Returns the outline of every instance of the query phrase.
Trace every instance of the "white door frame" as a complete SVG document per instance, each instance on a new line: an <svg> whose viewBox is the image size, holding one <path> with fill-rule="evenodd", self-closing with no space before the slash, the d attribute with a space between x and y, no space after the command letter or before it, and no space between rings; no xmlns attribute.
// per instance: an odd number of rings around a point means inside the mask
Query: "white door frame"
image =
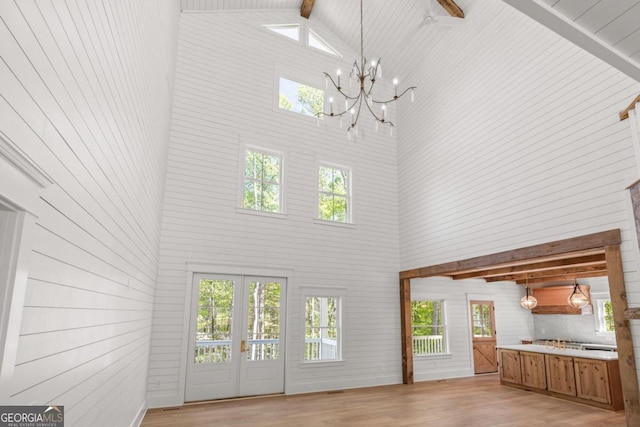
<svg viewBox="0 0 640 427"><path fill-rule="evenodd" d="M17 144L0 132L0 205L10 216L5 219L5 231L3 235L4 242L0 243L0 271L0 323L0 402L9 402L10 385L13 375L17 353L17 347L27 282L29 262L35 231L38 208L41 202L39 198L42 190L53 184L53 180L21 150Z"/></svg>
<svg viewBox="0 0 640 427"><path fill-rule="evenodd" d="M287 308L291 306L291 302L293 277L293 270L287 269L280 269L257 267L246 267L234 265L224 265L193 263L187 263L187 271L185 285L184 314L183 321L182 341L183 345L181 357L179 385L177 400L177 404L185 404L186 375L188 359L188 346L190 335L190 328L193 308L191 302L193 287L194 274L212 274L250 276L261 276L285 278L287 281L287 291L286 300ZM285 380L284 389L286 395L287 389L287 383L286 368L288 360L289 332L291 329L289 323L290 316L287 313L284 320L285 328L285 349L284 353L285 375Z"/></svg>

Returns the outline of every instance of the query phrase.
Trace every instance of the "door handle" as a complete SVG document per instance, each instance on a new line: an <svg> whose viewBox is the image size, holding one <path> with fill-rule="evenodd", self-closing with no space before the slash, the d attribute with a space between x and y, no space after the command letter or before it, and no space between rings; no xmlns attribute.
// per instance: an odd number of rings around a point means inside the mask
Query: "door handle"
<svg viewBox="0 0 640 427"><path fill-rule="evenodd" d="M241 353L247 352L246 351L246 342L247 341L243 340L241 342L241 350L240 348Z"/></svg>

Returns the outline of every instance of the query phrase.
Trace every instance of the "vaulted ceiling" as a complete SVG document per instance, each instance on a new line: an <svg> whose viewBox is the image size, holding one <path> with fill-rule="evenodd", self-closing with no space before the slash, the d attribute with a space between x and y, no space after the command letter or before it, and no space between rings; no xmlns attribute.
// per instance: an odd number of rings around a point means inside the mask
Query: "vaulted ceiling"
<svg viewBox="0 0 640 427"><path fill-rule="evenodd" d="M635 79L640 81L640 0L502 0ZM423 25L423 17L427 9L427 1L431 1L434 14L448 16L447 11L435 0L364 0L365 54L370 57L382 57L387 68L394 74L411 64L412 58L418 52L422 52L429 44L446 43L447 38L454 37L458 28L439 25ZM360 41L359 20L359 2L355 0L314 0L311 18L320 22L348 45L355 52L359 52ZM181 0L183 10L300 10L303 0ZM487 0L455 0L456 4L465 12L465 25L472 25L478 14L485 8Z"/></svg>
<svg viewBox="0 0 640 427"><path fill-rule="evenodd" d="M633 78L640 82L640 0L503 0L507 3L524 13Z"/></svg>

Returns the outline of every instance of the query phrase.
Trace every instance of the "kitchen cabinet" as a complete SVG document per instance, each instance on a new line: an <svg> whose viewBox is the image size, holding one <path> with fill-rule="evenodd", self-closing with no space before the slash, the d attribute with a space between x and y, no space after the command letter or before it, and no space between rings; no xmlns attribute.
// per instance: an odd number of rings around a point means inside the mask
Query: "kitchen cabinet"
<svg viewBox="0 0 640 427"><path fill-rule="evenodd" d="M531 311L532 314L571 314L578 315L582 314L582 309L573 307L568 304L567 300L573 291L573 286L553 286L555 287L538 288L532 290L532 295L537 299L537 305ZM589 298L589 304L591 304L589 286L585 285L581 285L580 288L585 295Z"/></svg>
<svg viewBox="0 0 640 427"><path fill-rule="evenodd" d="M512 350L500 350L500 380L516 384L522 384L521 366L520 359L520 352Z"/></svg>
<svg viewBox="0 0 640 427"><path fill-rule="evenodd" d="M609 362L600 360L585 359L575 358L574 361L576 381L577 394L580 398L608 404L612 404L617 397L615 394L615 388L611 388L611 380L615 381L620 376L614 377L618 370L610 368L617 368L617 364L612 367Z"/></svg>
<svg viewBox="0 0 640 427"><path fill-rule="evenodd" d="M507 345L498 347L501 384L601 408L616 411L624 409L619 367L616 353L604 351L592 351L555 348L532 344L533 345Z"/></svg>
<svg viewBox="0 0 640 427"><path fill-rule="evenodd" d="M547 383L545 373L545 355L540 353L520 352L521 373L522 385L543 390L547 388Z"/></svg>
<svg viewBox="0 0 640 427"><path fill-rule="evenodd" d="M574 358L569 356L563 356L546 354L545 356L546 375L548 390L555 393L572 396L576 396L576 382L574 370Z"/></svg>

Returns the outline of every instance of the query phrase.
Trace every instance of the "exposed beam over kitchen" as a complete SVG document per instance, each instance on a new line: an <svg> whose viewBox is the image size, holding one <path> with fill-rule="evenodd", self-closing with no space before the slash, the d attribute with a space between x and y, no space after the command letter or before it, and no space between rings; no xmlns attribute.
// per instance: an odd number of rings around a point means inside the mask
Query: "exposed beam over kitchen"
<svg viewBox="0 0 640 427"><path fill-rule="evenodd" d="M530 284L540 281L572 280L576 278L606 276L608 280L613 310L618 355L620 362L620 374L625 404L625 413L628 425L640 425L640 409L639 390L629 320L625 318L625 312L629 318L637 316L638 312L633 312L627 307L624 277L620 252L621 237L619 229L615 229L578 237L531 246L483 256L403 271L399 273L401 295L400 299L403 361L403 383L408 384L413 383L413 361L408 355L412 355L412 341L406 338L411 332L410 303L411 279L438 276L457 278L485 278L488 282L499 279L519 282L523 279Z"/></svg>

